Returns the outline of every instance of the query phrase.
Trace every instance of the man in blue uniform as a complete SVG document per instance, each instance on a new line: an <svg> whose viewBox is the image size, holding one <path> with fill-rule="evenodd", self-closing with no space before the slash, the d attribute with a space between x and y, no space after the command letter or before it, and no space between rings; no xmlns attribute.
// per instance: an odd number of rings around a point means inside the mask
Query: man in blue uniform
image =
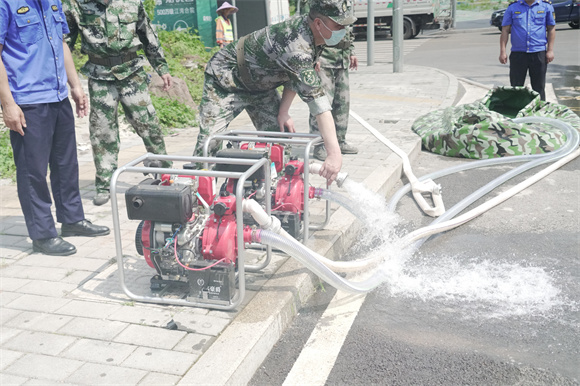
<svg viewBox="0 0 580 386"><path fill-rule="evenodd" d="M69 255L76 252L75 246L58 237L51 211L52 202L46 178L49 165L52 193L55 202L57 221L63 224L61 230L62 236L99 236L109 234L109 228L95 225L85 219L79 189L74 117L68 95L67 80L79 117L85 116L87 111L87 98L79 81L68 46L63 41L63 34L69 32L62 9L60 0L27 1L23 0L0 0L0 101L2 105L4 122L10 130L11 141L17 172L17 185L19 198L34 251L50 255Z"/></svg>
<svg viewBox="0 0 580 386"><path fill-rule="evenodd" d="M510 80L511 86L523 86L528 70L532 89L539 93L542 100L545 100L545 80L547 68L547 64L554 60L555 23L554 10L549 0L517 0L510 4L504 15L500 40L500 53L499 60L501 64L506 64L508 60L506 49L510 33L512 37L512 44L510 58Z"/></svg>

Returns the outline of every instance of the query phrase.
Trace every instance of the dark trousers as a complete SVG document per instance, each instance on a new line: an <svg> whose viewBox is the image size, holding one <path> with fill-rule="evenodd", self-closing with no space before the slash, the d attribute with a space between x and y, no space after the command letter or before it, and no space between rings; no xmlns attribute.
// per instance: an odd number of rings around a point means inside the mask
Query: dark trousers
<svg viewBox="0 0 580 386"><path fill-rule="evenodd" d="M84 216L78 181L78 166L73 111L69 99L60 102L20 106L24 114L27 126L24 130L24 137L14 131L10 132L17 174L17 190L30 238L33 240L56 237L57 233L51 210L52 200L46 179L48 166L50 166L50 180L58 222L68 224L83 220Z"/></svg>
<svg viewBox="0 0 580 386"><path fill-rule="evenodd" d="M524 86L525 78L529 69L530 81L533 90L539 93L542 100L545 100L545 83L547 67L546 58L546 51L542 51L540 52L531 53L521 52L511 52L509 59L510 63L510 80L511 86Z"/></svg>

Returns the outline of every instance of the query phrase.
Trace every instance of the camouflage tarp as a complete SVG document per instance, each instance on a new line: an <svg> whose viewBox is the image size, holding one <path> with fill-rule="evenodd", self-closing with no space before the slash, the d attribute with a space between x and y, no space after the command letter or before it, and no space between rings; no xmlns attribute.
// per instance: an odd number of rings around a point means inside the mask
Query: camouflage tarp
<svg viewBox="0 0 580 386"><path fill-rule="evenodd" d="M448 156L477 159L483 159L509 156L539 154L557 150L566 140L566 136L559 130L548 124L523 124L515 122L511 119L532 116L555 118L571 124L575 129L580 129L580 118L565 106L542 101L538 93L523 87L499 87L491 90L481 101L434 111L419 118L414 122L412 128L422 139L423 148L434 153Z"/></svg>

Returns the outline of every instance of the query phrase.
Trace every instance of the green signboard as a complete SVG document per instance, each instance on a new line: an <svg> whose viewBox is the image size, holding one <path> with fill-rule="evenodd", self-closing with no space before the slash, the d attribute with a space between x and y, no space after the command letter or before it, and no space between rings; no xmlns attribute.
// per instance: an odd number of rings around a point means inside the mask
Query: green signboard
<svg viewBox="0 0 580 386"><path fill-rule="evenodd" d="M216 0L156 0L154 16L152 23L159 29L170 31L190 28L196 31L207 48L216 46L215 35L215 23L217 4Z"/></svg>

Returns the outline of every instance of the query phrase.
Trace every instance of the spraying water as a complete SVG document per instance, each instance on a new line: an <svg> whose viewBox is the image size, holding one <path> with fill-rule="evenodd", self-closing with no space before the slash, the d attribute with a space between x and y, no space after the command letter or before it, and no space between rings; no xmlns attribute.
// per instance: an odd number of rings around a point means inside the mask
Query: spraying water
<svg viewBox="0 0 580 386"><path fill-rule="evenodd" d="M385 198L369 190L363 185L347 179L343 186L353 201L356 208L362 212L359 217L364 223L366 228L354 249L354 253L367 253L369 257L378 255L383 257L384 262L380 268L385 279L385 283L381 289L391 296L407 297L428 301L458 304L469 308L479 314L483 312L489 317L515 316L546 312L564 303L560 290L554 284L554 280L543 267L524 266L511 262L500 262L482 258L466 262L459 256L422 256L410 248L403 249L399 242L401 235L397 234L396 229L400 222L399 216L388 209Z"/></svg>

